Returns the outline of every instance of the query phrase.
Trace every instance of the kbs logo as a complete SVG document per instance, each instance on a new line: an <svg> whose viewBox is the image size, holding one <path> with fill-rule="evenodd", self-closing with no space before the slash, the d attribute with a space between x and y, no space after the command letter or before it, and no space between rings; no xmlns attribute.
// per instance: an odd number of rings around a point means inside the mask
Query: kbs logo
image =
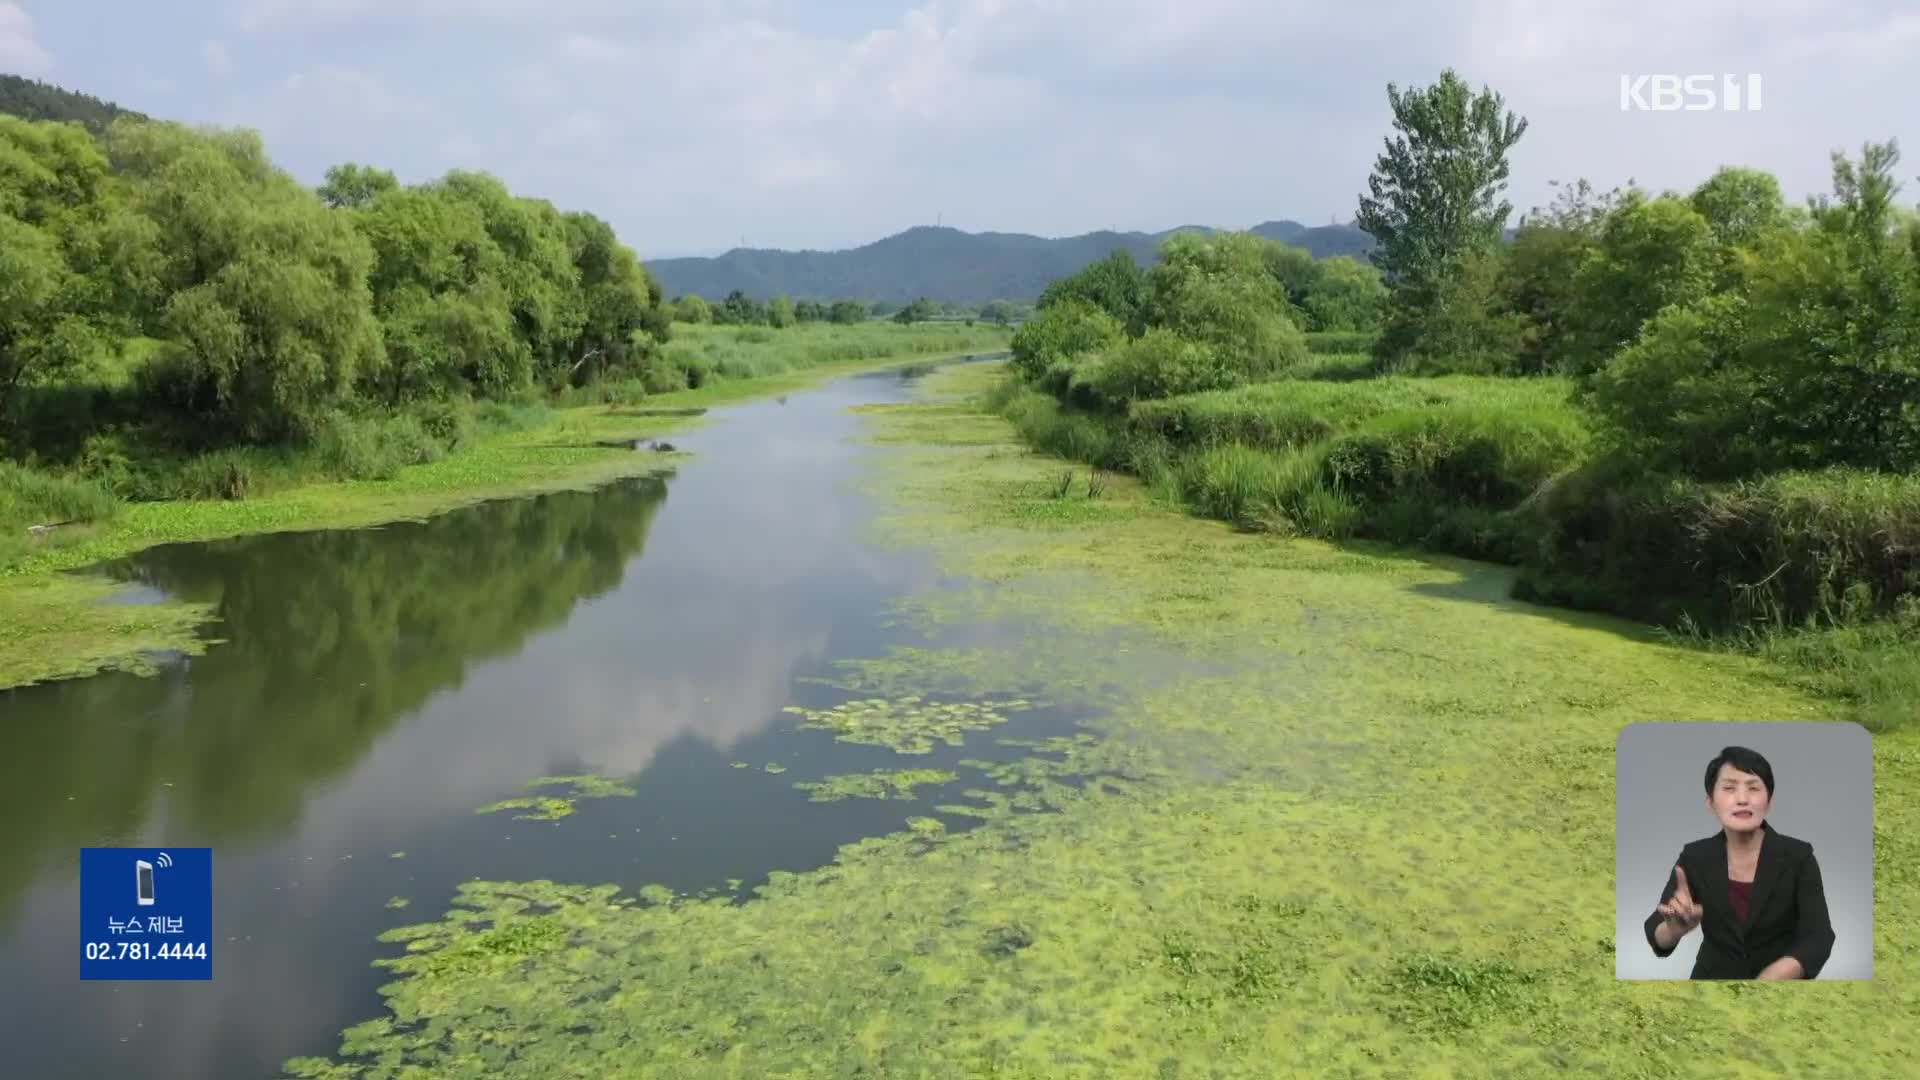
<svg viewBox="0 0 1920 1080"><path fill-rule="evenodd" d="M1759 111L1762 106L1762 80L1760 75L1684 75L1670 74L1630 76L1623 73L1620 77L1620 107L1622 111Z"/></svg>

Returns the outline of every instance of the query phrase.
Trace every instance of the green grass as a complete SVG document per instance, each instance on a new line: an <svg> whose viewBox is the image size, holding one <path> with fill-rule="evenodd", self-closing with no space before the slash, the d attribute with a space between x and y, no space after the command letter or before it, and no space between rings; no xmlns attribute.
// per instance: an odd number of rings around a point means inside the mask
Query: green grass
<svg viewBox="0 0 1920 1080"><path fill-rule="evenodd" d="M192 630L205 616L199 609L167 604L135 607L102 605L99 583L76 587L59 575L159 544L289 530L360 527L425 517L486 499L582 488L671 466L671 457L600 446L599 442L651 437L700 422L703 410L801 389L833 376L987 349L1006 335L996 328L908 327L878 324L831 330L794 328L754 347L769 375L711 380L698 388L649 396L645 415L625 415L619 407L482 402L451 422L441 415L343 418L315 451L237 449L148 465L140 482L171 496L160 501L119 502L96 480L84 481L0 463L0 688L114 668L144 670L146 650L198 648ZM33 536L26 527L72 516L81 522Z"/></svg>
<svg viewBox="0 0 1920 1080"><path fill-rule="evenodd" d="M836 324L811 323L780 329L692 324L675 324L674 339L664 350L664 360L673 368L698 375L693 385L704 386L707 379L761 378L844 361L1005 350L1011 337L1007 329L985 325L933 324L906 326L888 323Z"/></svg>
<svg viewBox="0 0 1920 1080"><path fill-rule="evenodd" d="M1497 416L1565 428L1583 426L1569 401L1571 383L1560 378L1520 379L1473 376L1448 376L1433 378L1387 377L1347 381L1301 378L1139 403L1128 413L1131 430L1164 438L1176 447L1205 446L1234 442L1267 449L1286 449L1320 441L1393 414L1423 415L1446 407L1463 420Z"/></svg>
<svg viewBox="0 0 1920 1080"><path fill-rule="evenodd" d="M1633 462L1591 458L1592 438L1562 379L1455 376L1328 381L1291 380L1136 404L1125 419L1073 409L1010 379L982 392L984 405L1010 420L1031 446L1069 460L1132 472L1162 502L1251 531L1333 540L1358 537L1523 567L1515 589L1520 598L1722 634L1697 641L1767 657L1792 681L1846 704L1847 714L1876 731L1920 721L1920 637L1898 613L1920 596L1920 478L1844 471L1782 474L1728 486L1642 475ZM1035 509L1038 518L1085 521L1090 515Z"/></svg>

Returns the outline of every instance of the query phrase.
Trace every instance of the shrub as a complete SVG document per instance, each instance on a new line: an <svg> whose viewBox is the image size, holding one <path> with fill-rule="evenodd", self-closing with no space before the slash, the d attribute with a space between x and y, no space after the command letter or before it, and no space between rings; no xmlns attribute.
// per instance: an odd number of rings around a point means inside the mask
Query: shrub
<svg viewBox="0 0 1920 1080"><path fill-rule="evenodd" d="M445 449L426 430L418 418L410 414L387 417L371 416L353 417L337 410L322 420L312 444L317 459L326 473L344 479L389 479L405 466L428 463L441 457Z"/></svg>
<svg viewBox="0 0 1920 1080"><path fill-rule="evenodd" d="M0 520L10 532L36 525L75 521L92 522L110 519L118 512L118 503L111 491L97 480L63 475L0 461Z"/></svg>
<svg viewBox="0 0 1920 1080"><path fill-rule="evenodd" d="M1124 336L1121 325L1109 314L1085 300L1069 298L1050 305L1021 327L1014 335L1010 346L1012 367L1030 382L1038 381L1057 364L1071 362L1086 354L1098 352L1120 342Z"/></svg>
<svg viewBox="0 0 1920 1080"><path fill-rule="evenodd" d="M1536 508L1543 518L1542 548L1521 583L1524 596L1634 616L1650 621L1715 629L1736 625L1844 624L1897 611L1920 591L1920 478L1841 469L1781 474L1719 486L1671 476L1644 476L1633 461L1609 457L1553 485Z"/></svg>
<svg viewBox="0 0 1920 1080"><path fill-rule="evenodd" d="M1169 330L1156 329L1135 340L1114 347L1088 371L1085 380L1098 400L1110 407L1122 407L1135 402L1228 387L1245 382L1245 373L1226 368L1215 348L1184 339Z"/></svg>
<svg viewBox="0 0 1920 1080"><path fill-rule="evenodd" d="M1379 336L1375 331L1319 331L1305 333L1304 338L1307 351L1315 355L1365 353L1370 351Z"/></svg>
<svg viewBox="0 0 1920 1080"><path fill-rule="evenodd" d="M1382 416L1331 442L1326 449L1325 478L1329 486L1373 503L1385 503L1401 495L1429 493L1436 499L1489 508L1510 507L1534 492L1546 479L1578 463L1587 447L1588 433L1570 413L1521 414L1473 403L1460 402Z"/></svg>

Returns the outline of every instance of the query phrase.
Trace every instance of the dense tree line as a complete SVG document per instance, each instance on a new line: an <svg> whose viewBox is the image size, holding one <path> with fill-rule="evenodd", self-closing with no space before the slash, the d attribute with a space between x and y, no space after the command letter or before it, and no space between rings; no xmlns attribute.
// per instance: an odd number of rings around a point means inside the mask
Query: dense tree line
<svg viewBox="0 0 1920 1080"><path fill-rule="evenodd" d="M0 114L35 120L78 123L97 134L103 132L117 118L147 119L144 115L89 95L68 90L36 80L9 74L0 74Z"/></svg>
<svg viewBox="0 0 1920 1080"><path fill-rule="evenodd" d="M1248 233L1214 234L1188 233L1169 238L1152 268L1144 268L1121 251L1047 287L1035 316L1013 337L1013 364L1024 376L1060 395L1088 403L1122 407L1134 401L1237 386L1287 373L1309 356L1306 333L1350 333L1376 330L1386 310L1387 288L1375 268L1349 258L1314 259L1310 253Z"/></svg>
<svg viewBox="0 0 1920 1080"><path fill-rule="evenodd" d="M1050 413L1016 393L1008 407L1034 437L1070 454L1162 481L1193 508L1246 523L1333 536L1358 532L1522 564L1527 596L1697 624L1891 615L1920 630L1920 217L1898 202L1898 148L1890 142L1832 156L1832 193L1789 206L1775 177L1751 168L1724 167L1687 192L1563 185L1553 203L1509 226L1506 155L1527 130L1498 95L1446 71L1432 87L1387 90L1396 121L1358 211L1375 241L1370 264L1314 259L1249 235L1172 238L1148 270L1119 255L1054 282L1013 342L1014 365L1026 385L1059 401ZM1882 700L1920 697L1920 665L1906 666L1912 686ZM1328 342L1362 351L1352 358L1316 356Z"/></svg>
<svg viewBox="0 0 1920 1080"><path fill-rule="evenodd" d="M653 357L671 329L661 290L603 220L512 193L485 174L456 172L427 184L404 186L389 172L352 164L335 167L315 192L272 165L257 135L119 118L96 136L77 125L0 117L0 422L0 443L13 456L69 454L93 435L114 432L190 447L309 442L332 417L367 409L407 409L458 398L503 398L633 370Z"/></svg>
<svg viewBox="0 0 1920 1080"><path fill-rule="evenodd" d="M798 300L779 294L764 302L736 289L715 305L695 293L677 297L668 306L673 321L695 324L783 327L813 323L851 325L877 318L888 318L903 324L940 320L972 322L978 320L1005 326L1029 316L1033 305L1007 300L994 300L976 305L938 301L923 296L905 305L844 299L830 301Z"/></svg>

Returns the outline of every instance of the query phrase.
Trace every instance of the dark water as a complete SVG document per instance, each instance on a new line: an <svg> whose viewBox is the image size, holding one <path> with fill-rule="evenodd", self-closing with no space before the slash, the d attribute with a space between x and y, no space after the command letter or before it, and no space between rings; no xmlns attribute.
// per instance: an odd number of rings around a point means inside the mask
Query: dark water
<svg viewBox="0 0 1920 1080"><path fill-rule="evenodd" d="M825 864L842 842L891 831L938 799L812 803L791 784L829 774L995 756L994 735L1046 735L1069 729L1067 717L1034 713L958 748L905 758L796 729L783 705L833 705L840 696L815 681L837 658L881 655L902 631L887 626L889 599L944 584L921 555L874 549L863 537L872 509L848 484L867 464L848 405L902 399L907 381L879 375L721 412L678 442L699 454L673 477L473 507L419 524L155 548L113 570L141 588L216 604L221 644L150 679L116 674L0 694L0 1076L11 1078L121 1076L203 1078L272 1076L288 1056L332 1053L343 1027L380 1014L379 932L440 914L461 879L548 879L699 890ZM215 864L215 976L211 983L97 983L78 980L77 848L115 846L212 846ZM590 772L629 779L637 797L587 800L557 824L473 812L539 776Z"/></svg>

